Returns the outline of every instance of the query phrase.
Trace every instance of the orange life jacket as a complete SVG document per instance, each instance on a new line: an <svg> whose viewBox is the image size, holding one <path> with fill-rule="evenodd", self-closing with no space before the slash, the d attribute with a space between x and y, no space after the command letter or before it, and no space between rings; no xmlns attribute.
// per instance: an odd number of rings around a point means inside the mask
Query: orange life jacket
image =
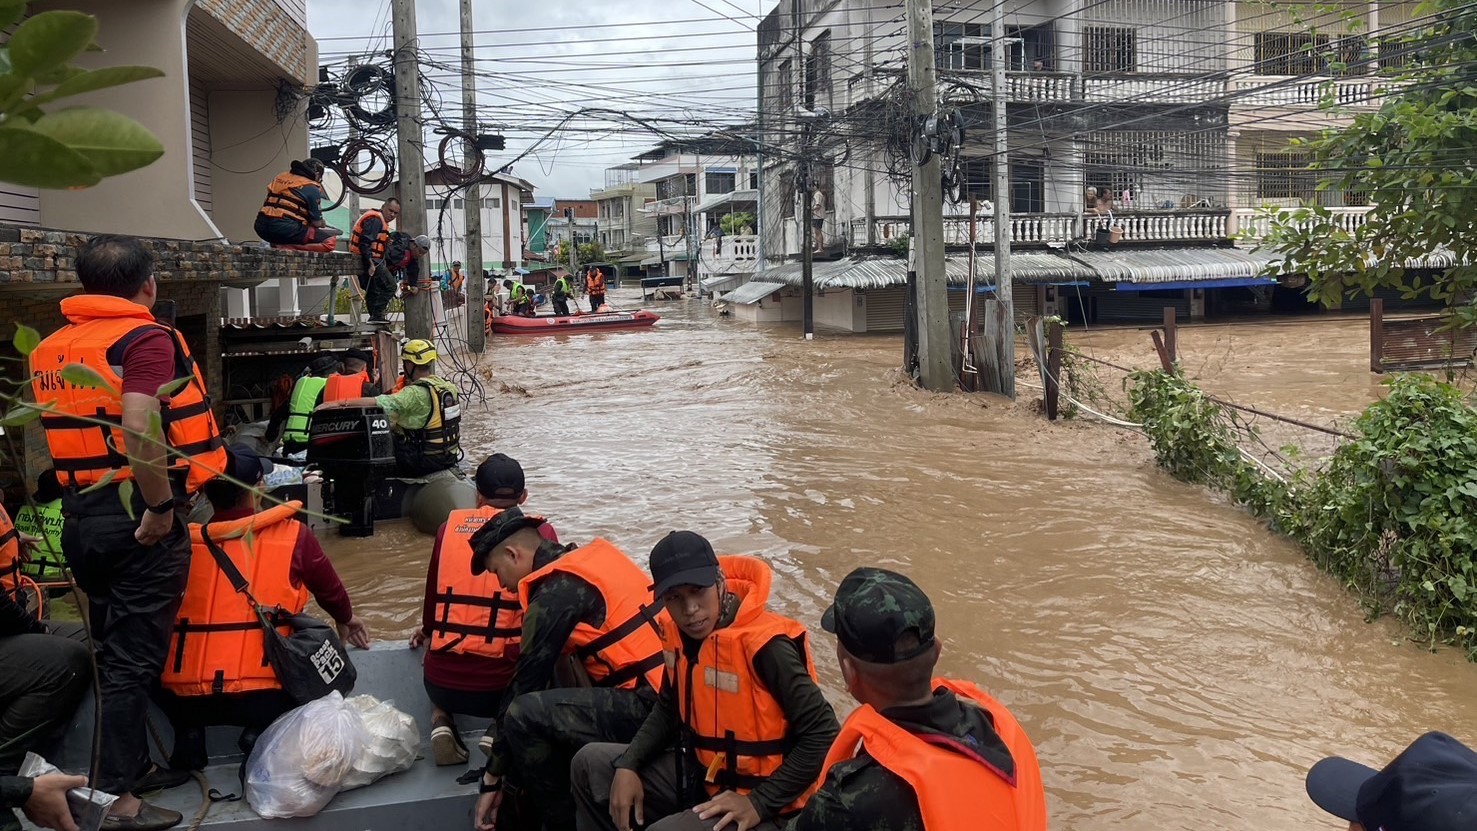
<svg viewBox="0 0 1477 831"><path fill-rule="evenodd" d="M125 349L135 338L154 328L170 333L175 343L175 379L186 378L190 381L160 404L167 444L180 455L170 454L167 464L172 471L188 471L186 489L191 493L225 470L226 454L212 411L204 380L179 332L156 323L146 307L118 297L86 294L63 298L59 307L70 323L43 340L29 357L34 395L37 405L50 406L53 412L40 418L55 470L64 485L83 487L98 483L111 472L115 482L134 478L127 459L122 423L122 365ZM104 388L81 386L61 378L64 367L78 363L94 371L106 383ZM78 417L100 420L110 426L100 426Z"/></svg>
<svg viewBox="0 0 1477 831"><path fill-rule="evenodd" d="M0 505L0 592L10 594L15 597L19 597L21 566L19 534L7 511Z"/></svg>
<svg viewBox="0 0 1477 831"><path fill-rule="evenodd" d="M586 290L587 294L604 294L606 290L604 274L597 270L592 270L588 275L586 279Z"/></svg>
<svg viewBox="0 0 1477 831"><path fill-rule="evenodd" d="M364 245L368 245L371 258L377 261L383 260L389 237L388 223L379 209L368 209L360 216L353 227L350 238L349 251L355 255L359 255ZM365 221L372 216L380 220L381 224L381 230L375 238L367 243L363 238L363 228Z"/></svg>
<svg viewBox="0 0 1477 831"><path fill-rule="evenodd" d="M364 387L370 380L367 370L353 375L337 374L328 377L323 393L323 403L353 399L364 397Z"/></svg>
<svg viewBox="0 0 1477 831"><path fill-rule="evenodd" d="M402 375L398 377L392 391L393 393L397 393L403 390L407 384L407 380L406 376Z"/></svg>
<svg viewBox="0 0 1477 831"><path fill-rule="evenodd" d="M310 597L306 587L294 587L289 577L302 523L292 518L303 503L293 501L238 520L190 525L191 559L187 588L175 624L161 682L164 688L182 697L281 689L281 685L266 658L262 626L244 594L237 593L205 543L204 533L217 542L248 581L252 595L263 608L280 608L289 614L301 614ZM284 627L281 634L290 635L290 630Z"/></svg>
<svg viewBox="0 0 1477 831"><path fill-rule="evenodd" d="M429 631L431 651L478 655L493 658L504 657L507 647L520 641L523 613L517 595L503 590L495 575L489 571L477 577L470 574L471 536L501 510L488 506L470 510L453 510L448 516L445 532L441 540L433 599L434 615Z"/></svg>
<svg viewBox="0 0 1477 831"><path fill-rule="evenodd" d="M280 174L269 184L267 196L259 213L264 216L275 218L287 218L306 225L310 223L310 212L312 207L298 189L307 186L318 187L318 182L288 171Z"/></svg>
<svg viewBox="0 0 1477 831"><path fill-rule="evenodd" d="M580 621L562 652L578 657L595 686L635 689L643 677L653 690L660 690L663 670L662 631L672 625L666 610L651 602L650 579L628 556L605 539L596 539L587 545L569 552L524 578L519 585L519 605L526 614L532 588L541 580L558 573L572 574L594 586L601 594L606 606L605 620L599 628Z"/></svg>
<svg viewBox="0 0 1477 831"><path fill-rule="evenodd" d="M1012 778L981 760L924 739L893 723L868 704L860 707L846 720L826 759L825 769L854 758L862 748L879 764L906 781L915 792L926 831L1045 831L1047 826L1044 793L1034 748L1020 725L1005 707L973 684L936 678L933 685L953 691L962 701L976 703L991 716L996 731L1008 749L1016 767Z"/></svg>
<svg viewBox="0 0 1477 831"><path fill-rule="evenodd" d="M804 625L766 610L772 577L771 568L761 560L745 556L718 557L729 591L742 598L735 619L730 625L714 631L701 645L696 661L688 660L677 627L667 627L665 639L669 664L668 684L675 684L676 700L699 764L705 771L705 786L710 796L729 789L745 795L781 767L785 754L788 725L778 699L756 676L752 661L760 649L778 637L792 639L804 656L811 679L817 679ZM780 813L797 812L818 786L818 781Z"/></svg>

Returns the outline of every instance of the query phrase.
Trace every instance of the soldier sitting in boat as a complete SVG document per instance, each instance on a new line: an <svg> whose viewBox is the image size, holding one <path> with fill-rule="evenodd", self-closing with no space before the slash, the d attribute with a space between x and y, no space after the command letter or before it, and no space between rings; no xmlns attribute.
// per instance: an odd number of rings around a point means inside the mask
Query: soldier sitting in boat
<svg viewBox="0 0 1477 831"><path fill-rule="evenodd" d="M427 573L422 624L409 640L412 650L426 644L423 684L432 705L432 750L437 765L464 764L470 757L456 729L454 714L493 719L500 712L500 700L512 679L517 660L523 616L516 593L502 589L491 573L473 576L470 569L472 535L499 512L522 504L528 497L523 469L517 461L501 453L487 457L476 469L477 508L453 511L437 533ZM550 523L537 526L540 537L557 545L558 537ZM484 753L490 753L492 737L483 736Z"/></svg>
<svg viewBox="0 0 1477 831"><path fill-rule="evenodd" d="M650 578L625 554L602 538L581 547L551 543L538 533L544 518L527 515L513 506L487 522L472 536L470 566L473 577L491 570L504 590L517 592L524 617L519 659L496 726L497 732L483 776L474 821L480 831L509 827L497 817L504 798L504 781L520 790L516 803L527 827L574 828L574 811L569 792L570 762L577 751L591 742L630 742L655 704L663 670L661 630L672 623L665 612L650 602ZM572 688L551 689L562 664L570 671Z"/></svg>
<svg viewBox="0 0 1477 831"><path fill-rule="evenodd" d="M436 375L437 352L430 340L414 339L402 345L401 358L404 371L404 384L391 393L372 397L344 399L323 404L320 409L378 407L386 411L395 434L396 476L415 478L456 467L463 456L459 441L459 388Z"/></svg>
<svg viewBox="0 0 1477 831"><path fill-rule="evenodd" d="M511 310L511 314L525 316L534 316L536 312L533 295L523 283L516 283L511 280L504 280L504 287L508 292L508 302Z"/></svg>
<svg viewBox="0 0 1477 831"><path fill-rule="evenodd" d="M188 771L204 769L207 763L204 727L225 724L243 726L239 747L248 755L257 735L282 714L296 706L264 657L264 635L245 595L237 592L211 552L210 543L218 545L246 579L257 603L299 615L311 597L335 620L343 641L366 650L370 643L369 631L357 616L337 572L307 525L294 518L300 502L261 509L259 492L232 480L261 487L273 464L241 444L230 448L226 476L213 480L202 489L215 511L209 524L190 524L191 550L188 582L172 635L157 702L176 729L169 770L151 772L138 788L179 785L188 778Z"/></svg>
<svg viewBox="0 0 1477 831"><path fill-rule="evenodd" d="M786 817L797 812L814 789L838 726L835 713L819 688L805 626L766 608L773 572L763 560L742 556L717 557L709 541L694 532L673 532L656 544L650 555L654 599L665 606L675 625L666 632L668 667L659 702L631 744L589 744L577 754L571 769L580 829L627 831L639 824L655 831L704 831L716 827L777 831Z"/></svg>

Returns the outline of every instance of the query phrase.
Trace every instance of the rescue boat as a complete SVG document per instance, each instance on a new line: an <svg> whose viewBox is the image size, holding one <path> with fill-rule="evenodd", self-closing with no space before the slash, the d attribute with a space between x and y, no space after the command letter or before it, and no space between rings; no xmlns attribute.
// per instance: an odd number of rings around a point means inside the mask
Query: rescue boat
<svg viewBox="0 0 1477 831"><path fill-rule="evenodd" d="M660 315L644 310L629 311L612 310L595 313L584 313L569 315L542 315L532 316L504 315L492 316L489 325L493 334L557 334L642 328L650 326L660 319Z"/></svg>

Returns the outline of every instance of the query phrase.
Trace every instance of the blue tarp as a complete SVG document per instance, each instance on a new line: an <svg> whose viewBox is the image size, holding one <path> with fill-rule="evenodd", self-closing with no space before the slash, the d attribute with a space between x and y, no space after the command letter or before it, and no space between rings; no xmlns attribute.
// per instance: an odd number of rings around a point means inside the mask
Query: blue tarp
<svg viewBox="0 0 1477 831"><path fill-rule="evenodd" d="M1188 281L1132 283L1120 282L1116 284L1115 290L1121 292L1130 292L1193 289L1231 288L1264 285L1275 285L1278 281L1270 278L1254 277L1252 278L1236 278L1212 280L1194 280Z"/></svg>
<svg viewBox="0 0 1477 831"><path fill-rule="evenodd" d="M993 294L996 286L992 285L977 284L975 291L976 294ZM948 291L953 292L958 292L962 293L966 291L967 287L958 285L948 285Z"/></svg>

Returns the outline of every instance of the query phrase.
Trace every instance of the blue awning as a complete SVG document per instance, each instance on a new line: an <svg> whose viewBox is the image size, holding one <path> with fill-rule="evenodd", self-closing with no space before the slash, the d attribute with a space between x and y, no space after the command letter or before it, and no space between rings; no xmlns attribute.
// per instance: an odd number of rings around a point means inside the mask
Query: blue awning
<svg viewBox="0 0 1477 831"><path fill-rule="evenodd" d="M991 284L976 284L975 294L993 294L995 291L995 286ZM947 287L949 292L957 292L962 293L967 290L967 286L955 285L950 285Z"/></svg>
<svg viewBox="0 0 1477 831"><path fill-rule="evenodd" d="M1276 285L1278 281L1272 278L1253 277L1249 278L1232 278L1213 280L1198 280L1151 283L1139 283L1117 282L1115 290L1121 292L1130 292L1193 289L1231 288L1264 285Z"/></svg>

